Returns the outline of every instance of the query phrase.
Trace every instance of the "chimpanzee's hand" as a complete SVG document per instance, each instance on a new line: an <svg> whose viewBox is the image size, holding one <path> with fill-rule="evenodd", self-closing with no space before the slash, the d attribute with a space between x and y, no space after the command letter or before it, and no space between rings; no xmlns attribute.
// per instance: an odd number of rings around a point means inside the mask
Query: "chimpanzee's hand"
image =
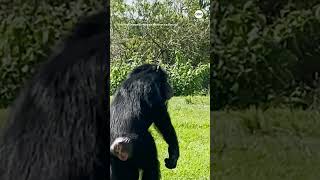
<svg viewBox="0 0 320 180"><path fill-rule="evenodd" d="M179 158L179 147L177 146L169 146L168 150L169 154L169 158L166 158L165 161L165 166L169 169L174 169L176 167L178 158Z"/></svg>
<svg viewBox="0 0 320 180"><path fill-rule="evenodd" d="M166 158L165 161L165 166L169 169L174 169L176 167L177 163L177 159L171 159L173 158L169 159L171 158Z"/></svg>

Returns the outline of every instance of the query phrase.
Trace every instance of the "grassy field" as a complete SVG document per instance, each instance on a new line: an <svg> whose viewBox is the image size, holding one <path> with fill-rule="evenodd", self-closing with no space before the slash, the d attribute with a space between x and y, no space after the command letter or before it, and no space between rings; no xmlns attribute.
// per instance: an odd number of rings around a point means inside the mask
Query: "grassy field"
<svg viewBox="0 0 320 180"><path fill-rule="evenodd" d="M249 109L244 111L218 112L212 112L211 117L214 121L213 125L214 129L213 133L214 149L211 150L213 154L213 159L212 164L215 180L311 180L315 180L319 179L320 169L320 114L316 112L295 110L294 111L277 109L269 110L265 112L257 111L253 109Z"/></svg>
<svg viewBox="0 0 320 180"><path fill-rule="evenodd" d="M168 156L167 151L168 146L156 130L152 126L151 131L156 140L156 142L159 154L159 159L161 166L162 180L202 180L209 179L210 169L210 123L209 100L209 96L203 97L174 97L168 104L170 116L171 116L172 122L176 130L180 143L180 158L176 169L172 170L167 169L164 165L164 159ZM5 110L0 110L0 127L6 115Z"/></svg>
<svg viewBox="0 0 320 180"><path fill-rule="evenodd" d="M209 179L210 173L210 119L209 96L203 97L174 97L168 104L170 115L178 136L180 144L180 157L177 168L173 170L166 169L164 165L164 160L167 156L167 146L165 142L152 127L151 131L156 140L156 142L159 153L159 159L161 166L162 179L167 180L204 180Z"/></svg>

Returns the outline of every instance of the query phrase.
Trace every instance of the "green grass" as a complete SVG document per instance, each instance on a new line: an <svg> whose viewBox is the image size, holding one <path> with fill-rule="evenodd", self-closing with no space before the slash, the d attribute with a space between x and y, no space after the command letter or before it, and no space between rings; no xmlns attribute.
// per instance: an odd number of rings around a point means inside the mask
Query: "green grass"
<svg viewBox="0 0 320 180"><path fill-rule="evenodd" d="M209 179L210 173L210 123L209 96L198 96L196 97L175 97L170 100L168 106L170 116L178 136L180 144L180 157L177 168L173 170L167 169L164 165L164 158L168 157L167 149L167 145L157 132L151 127L151 131L156 140L157 147L159 154L159 159L161 166L162 179L167 180L200 180Z"/></svg>
<svg viewBox="0 0 320 180"><path fill-rule="evenodd" d="M214 121L214 149L212 151L214 160L212 164L215 180L225 179L236 180L315 180L319 179L320 161L320 114L312 111L304 111L296 110L292 111L285 109L274 109L263 112L252 109L242 111L220 112L212 112L211 114Z"/></svg>
<svg viewBox="0 0 320 180"><path fill-rule="evenodd" d="M161 171L162 179L167 180L202 180L209 179L210 171L210 123L209 100L209 96L188 97L173 97L168 104L168 109L180 143L180 159L179 157L177 168L172 170L166 168L164 164L164 160L168 155L167 150L168 146L156 130L152 126L150 130L155 138L157 146L159 159L161 167ZM6 114L4 110L0 111L0 128L1 124L5 118Z"/></svg>

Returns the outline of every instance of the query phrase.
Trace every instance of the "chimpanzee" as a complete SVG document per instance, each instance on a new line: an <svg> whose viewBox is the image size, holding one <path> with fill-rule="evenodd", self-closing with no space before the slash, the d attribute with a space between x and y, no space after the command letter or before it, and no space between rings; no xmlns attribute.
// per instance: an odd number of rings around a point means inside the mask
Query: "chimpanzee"
<svg viewBox="0 0 320 180"><path fill-rule="evenodd" d="M136 68L130 73L125 81L121 85L115 94L110 109L110 156L111 160L110 169L112 180L139 180L139 170L143 171L142 180L156 180L160 179L160 175L159 164L155 142L148 129L153 122L169 146L168 151L170 157L165 159L165 164L167 168L171 169L175 168L179 157L179 148L178 141L175 130L171 122L170 117L167 111L167 102L172 96L172 89L168 82L166 72L160 66L152 64L145 64Z"/></svg>
<svg viewBox="0 0 320 180"><path fill-rule="evenodd" d="M90 16L78 23L73 31L63 42L55 53L43 64L21 92L14 104L5 127L2 131L0 143L0 180L101 180L110 178L108 169L110 162L107 154L108 142L109 107L108 84L109 73L108 69L109 51L108 46L109 32L109 12L107 10Z"/></svg>

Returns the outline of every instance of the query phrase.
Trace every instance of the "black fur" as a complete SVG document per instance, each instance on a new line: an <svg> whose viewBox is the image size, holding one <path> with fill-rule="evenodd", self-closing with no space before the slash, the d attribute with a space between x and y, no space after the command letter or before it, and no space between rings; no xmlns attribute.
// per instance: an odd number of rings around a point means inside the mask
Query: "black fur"
<svg viewBox="0 0 320 180"><path fill-rule="evenodd" d="M166 104L172 95L172 90L167 81L167 75L159 66L155 65L145 64L134 69L123 83L115 94L110 110L110 145L118 137L131 137L133 144L133 158L124 162L111 155L111 162L112 180L137 180L139 177L139 169L143 170L142 180L160 179L159 164L155 142L148 130L152 123L154 123L162 135L169 146L169 157L165 160L167 168L175 168L179 155L179 148L176 133L171 123Z"/></svg>
<svg viewBox="0 0 320 180"><path fill-rule="evenodd" d="M79 23L53 56L43 65L32 79L21 92L13 106L6 127L2 131L0 145L0 180L95 180L108 179L110 175L108 171L109 159L107 153L108 145L108 133L106 133L108 126L109 107L107 89L108 76L107 66L109 58L108 42L109 36L108 29L109 12L102 12L91 16Z"/></svg>

